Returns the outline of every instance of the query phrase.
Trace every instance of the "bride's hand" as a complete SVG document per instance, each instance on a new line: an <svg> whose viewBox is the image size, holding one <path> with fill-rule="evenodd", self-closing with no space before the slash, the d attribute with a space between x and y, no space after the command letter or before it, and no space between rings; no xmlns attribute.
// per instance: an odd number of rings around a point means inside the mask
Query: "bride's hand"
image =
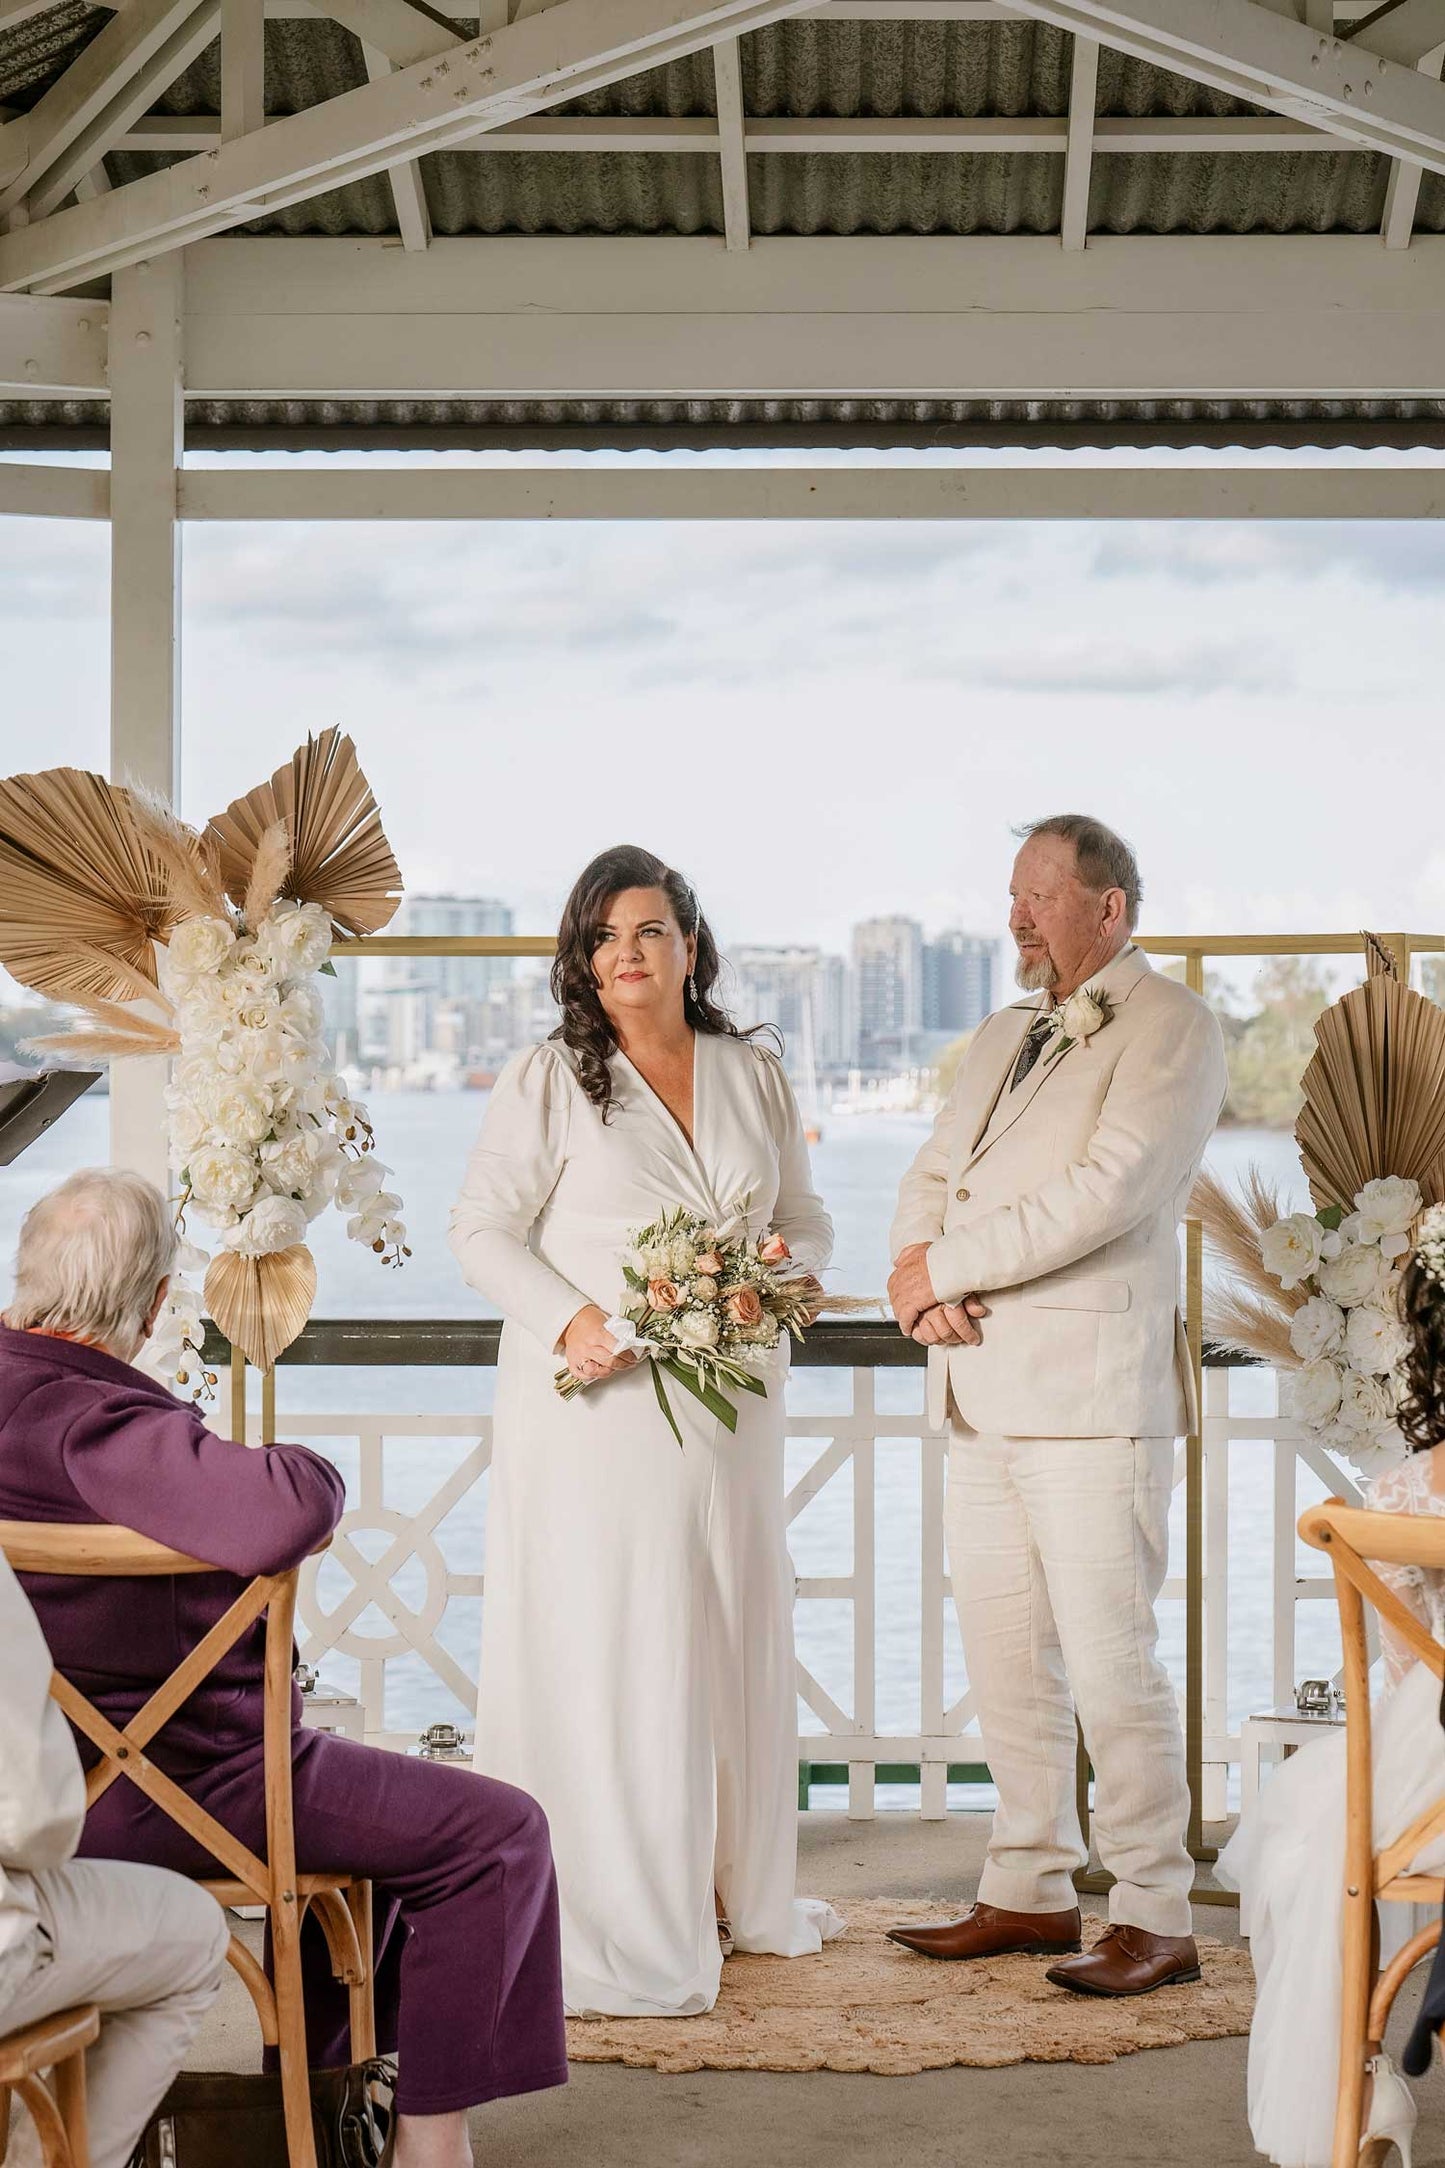
<svg viewBox="0 0 1445 2168"><path fill-rule="evenodd" d="M826 1292L816 1276L810 1273L801 1276L798 1284L808 1298L808 1309L805 1323L810 1326L817 1321Z"/></svg>
<svg viewBox="0 0 1445 2168"><path fill-rule="evenodd" d="M568 1370L582 1382L590 1384L635 1366L639 1358L632 1352L619 1352L616 1343L606 1329L606 1317L597 1305L588 1305L573 1318L564 1335L563 1350Z"/></svg>

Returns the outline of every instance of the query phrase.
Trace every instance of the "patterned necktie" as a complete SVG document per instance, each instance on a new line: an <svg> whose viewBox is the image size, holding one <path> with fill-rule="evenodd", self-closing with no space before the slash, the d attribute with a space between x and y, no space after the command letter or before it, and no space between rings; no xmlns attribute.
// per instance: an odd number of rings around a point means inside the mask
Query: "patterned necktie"
<svg viewBox="0 0 1445 2168"><path fill-rule="evenodd" d="M1045 1046L1053 1034L1052 1011L1041 1013L1029 1030L1018 1055L1012 1078L1011 1089L1017 1089L1028 1076L1037 1062Z"/></svg>

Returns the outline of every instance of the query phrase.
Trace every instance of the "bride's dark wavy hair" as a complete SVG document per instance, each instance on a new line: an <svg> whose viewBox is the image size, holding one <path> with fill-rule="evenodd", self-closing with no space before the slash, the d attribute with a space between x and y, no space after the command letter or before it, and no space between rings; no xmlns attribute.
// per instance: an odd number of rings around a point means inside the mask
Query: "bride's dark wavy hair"
<svg viewBox="0 0 1445 2168"><path fill-rule="evenodd" d="M1408 1262L1399 1290L1400 1313L1411 1339L1405 1366L1406 1395L1397 1416L1401 1430L1413 1450L1426 1450L1445 1442L1445 1292L1415 1253Z"/></svg>
<svg viewBox="0 0 1445 2168"><path fill-rule="evenodd" d="M562 1016L554 1036L574 1053L578 1077L589 1100L608 1118L615 1099L609 1062L619 1042L600 1000L592 960L609 902L623 890L661 889L684 936L696 936L696 961L684 994L684 1015L694 1031L746 1038L714 995L722 964L717 945L689 881L650 852L625 844L606 850L593 859L578 878L564 906L551 973L551 990Z"/></svg>

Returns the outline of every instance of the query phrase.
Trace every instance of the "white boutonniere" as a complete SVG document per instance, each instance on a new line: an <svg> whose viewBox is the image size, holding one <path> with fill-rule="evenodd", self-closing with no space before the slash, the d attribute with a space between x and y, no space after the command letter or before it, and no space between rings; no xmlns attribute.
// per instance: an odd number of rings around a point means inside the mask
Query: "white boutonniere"
<svg viewBox="0 0 1445 2168"><path fill-rule="evenodd" d="M1104 989L1098 985L1079 989L1053 1011L1050 1020L1054 1040L1046 1056L1051 1064L1077 1043L1086 1043L1111 1020L1112 1006Z"/></svg>

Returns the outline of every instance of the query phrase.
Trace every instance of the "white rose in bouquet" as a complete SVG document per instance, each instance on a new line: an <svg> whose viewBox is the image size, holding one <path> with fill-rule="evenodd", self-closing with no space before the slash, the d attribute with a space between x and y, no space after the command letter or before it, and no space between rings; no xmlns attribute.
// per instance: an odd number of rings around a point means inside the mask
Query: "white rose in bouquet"
<svg viewBox="0 0 1445 2168"><path fill-rule="evenodd" d="M1290 1325L1290 1342L1302 1363L1309 1365L1338 1352L1343 1343L1346 1323L1344 1312L1335 1301L1318 1295L1308 1299L1295 1314Z"/></svg>
<svg viewBox="0 0 1445 2168"><path fill-rule="evenodd" d="M1299 1370L1285 1373L1282 1378L1282 1395L1285 1412L1308 1427L1317 1430L1331 1421L1338 1413L1342 1398L1342 1376L1339 1366L1328 1360L1307 1361Z"/></svg>
<svg viewBox="0 0 1445 2168"><path fill-rule="evenodd" d="M236 936L228 921L213 917L198 917L184 921L173 929L162 960L163 971L167 966L175 979L213 972L235 946Z"/></svg>
<svg viewBox="0 0 1445 2168"><path fill-rule="evenodd" d="M1408 1232L1421 1207L1422 1195L1418 1184L1411 1179L1391 1176L1367 1182L1354 1200L1359 1214L1360 1240L1376 1244L1387 1258L1398 1256L1408 1247Z"/></svg>
<svg viewBox="0 0 1445 2168"><path fill-rule="evenodd" d="M213 1126L227 1142L239 1147L255 1146L266 1136L272 1127L273 1114L268 1095L254 1084L240 1080L224 1080L214 1094L211 1107Z"/></svg>
<svg viewBox="0 0 1445 2168"><path fill-rule="evenodd" d="M1386 1375L1404 1359L1409 1347L1409 1335L1399 1317L1374 1304L1366 1304L1350 1312L1346 1326L1345 1349L1349 1361L1356 1370L1376 1375Z"/></svg>
<svg viewBox="0 0 1445 2168"><path fill-rule="evenodd" d="M310 977L328 961L333 938L330 917L319 905L284 900L275 904L261 934L261 941L281 975L290 978Z"/></svg>
<svg viewBox="0 0 1445 2168"><path fill-rule="evenodd" d="M713 1312L683 1312L677 1316L672 1335L680 1346L692 1349L710 1349L717 1345L719 1333L718 1319Z"/></svg>
<svg viewBox="0 0 1445 2168"><path fill-rule="evenodd" d="M245 1210L252 1202L258 1187L254 1163L249 1154L224 1144L204 1146L191 1157L188 1168L191 1192L198 1208L204 1213L219 1211L228 1215Z"/></svg>
<svg viewBox="0 0 1445 2168"><path fill-rule="evenodd" d="M270 1192L260 1198L249 1212L221 1234L222 1246L245 1255L260 1256L285 1249L304 1240L307 1224L306 1215L299 1203L290 1198Z"/></svg>
<svg viewBox="0 0 1445 2168"><path fill-rule="evenodd" d="M1295 1213L1279 1220L1262 1234L1260 1247L1263 1265L1287 1290L1291 1290L1313 1275L1320 1261L1324 1232L1315 1216L1304 1213Z"/></svg>
<svg viewBox="0 0 1445 2168"><path fill-rule="evenodd" d="M1344 1247L1333 1260L1322 1261L1314 1276L1323 1293L1336 1303L1351 1308L1377 1299L1388 1273L1388 1267L1377 1246L1356 1244Z"/></svg>

